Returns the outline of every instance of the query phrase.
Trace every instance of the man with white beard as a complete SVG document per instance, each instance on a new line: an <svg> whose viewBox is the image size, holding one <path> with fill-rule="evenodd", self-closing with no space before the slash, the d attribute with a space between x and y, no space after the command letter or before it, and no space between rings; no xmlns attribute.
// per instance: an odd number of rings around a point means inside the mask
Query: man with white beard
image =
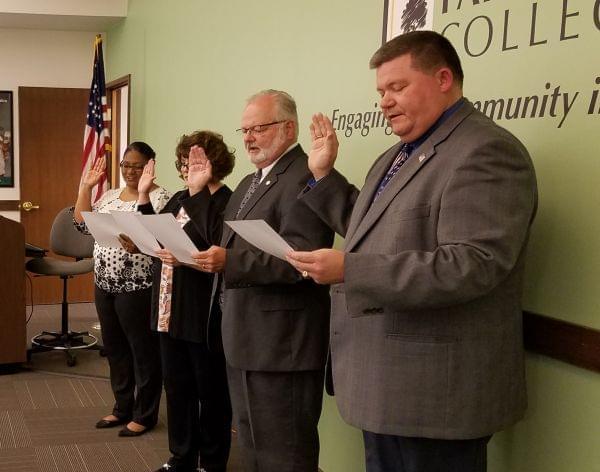
<svg viewBox="0 0 600 472"><path fill-rule="evenodd" d="M247 471L274 472L316 472L318 468L319 442L317 426L321 411L325 363L327 355L330 301L327 286L320 286L287 263L252 246L225 225L220 247L216 245L194 257L203 271L220 273L214 292L213 305L220 303L222 308L222 334L234 419L244 465ZM242 116L240 129L247 154L257 170L243 179L230 198L224 217L225 221L263 219L295 249L310 250L333 245L333 233L298 197L312 175L307 167L307 156L297 142L298 122L295 102L286 92L266 90L250 97Z"/></svg>

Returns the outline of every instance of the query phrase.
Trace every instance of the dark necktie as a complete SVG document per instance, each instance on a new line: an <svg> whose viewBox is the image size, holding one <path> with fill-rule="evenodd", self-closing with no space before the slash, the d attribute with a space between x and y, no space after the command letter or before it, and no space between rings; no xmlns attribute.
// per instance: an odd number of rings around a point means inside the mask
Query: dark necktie
<svg viewBox="0 0 600 472"><path fill-rule="evenodd" d="M397 156L384 177L381 181L377 190L373 198L373 202L377 200L388 184L404 163L408 160L409 156L410 146L408 143L404 143L401 147Z"/></svg>
<svg viewBox="0 0 600 472"><path fill-rule="evenodd" d="M235 217L236 220L251 197L258 187L260 183L262 174L262 170L258 169L255 173L253 177L249 187L241 202Z"/></svg>
<svg viewBox="0 0 600 472"><path fill-rule="evenodd" d="M258 187L260 183L262 174L262 170L258 169L254 174L251 183L244 196L237 211L235 218L236 220L243 209L251 197ZM221 309L223 309L224 303L224 297L225 283L222 274L219 274L220 280L220 286L218 299L219 303Z"/></svg>

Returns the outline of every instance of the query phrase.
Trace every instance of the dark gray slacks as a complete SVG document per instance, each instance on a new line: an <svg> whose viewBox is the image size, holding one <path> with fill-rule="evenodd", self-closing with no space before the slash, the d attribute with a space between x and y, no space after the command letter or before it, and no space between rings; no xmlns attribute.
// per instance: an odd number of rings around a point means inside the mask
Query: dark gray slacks
<svg viewBox="0 0 600 472"><path fill-rule="evenodd" d="M466 440L447 440L398 436L373 433L363 430L363 437L365 446L366 466L366 472L487 472L487 444L492 436Z"/></svg>
<svg viewBox="0 0 600 472"><path fill-rule="evenodd" d="M318 472L319 442L317 426L321 414L324 378L324 370L279 372L247 371L236 369L228 365L227 370L229 386L233 410L233 423L236 430L244 470L251 472Z"/></svg>
<svg viewBox="0 0 600 472"><path fill-rule="evenodd" d="M115 403L112 414L120 418L130 418L137 423L151 428L157 423L162 384L158 335L151 330L150 319L151 288L136 291L120 293L109 293L95 286L95 303L100 323L104 347L109 364L111 385L115 399Z"/></svg>
<svg viewBox="0 0 600 472"><path fill-rule="evenodd" d="M169 448L172 456L167 463L182 470L196 471L200 456L200 466L208 472L225 472L229 455L231 440L231 407L229 397L224 356L222 352L210 352L204 344L172 338L168 333L159 333L164 383L167 401Z"/></svg>

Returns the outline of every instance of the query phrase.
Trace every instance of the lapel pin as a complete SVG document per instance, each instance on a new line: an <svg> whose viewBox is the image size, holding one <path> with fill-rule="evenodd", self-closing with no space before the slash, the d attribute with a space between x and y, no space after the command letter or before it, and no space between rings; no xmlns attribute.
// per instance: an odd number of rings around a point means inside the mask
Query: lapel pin
<svg viewBox="0 0 600 472"><path fill-rule="evenodd" d="M422 162L426 159L426 156L423 154L421 154L418 159L420 164Z"/></svg>
<svg viewBox="0 0 600 472"><path fill-rule="evenodd" d="M269 180L268 179L265 183L265 185L268 185L266 186L270 185L271 181Z"/></svg>

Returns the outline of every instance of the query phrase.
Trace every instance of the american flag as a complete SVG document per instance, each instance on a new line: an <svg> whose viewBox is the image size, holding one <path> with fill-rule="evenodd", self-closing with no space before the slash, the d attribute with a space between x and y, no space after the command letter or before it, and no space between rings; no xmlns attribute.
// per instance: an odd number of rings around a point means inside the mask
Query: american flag
<svg viewBox="0 0 600 472"><path fill-rule="evenodd" d="M84 138L84 142L82 162L82 179L95 162L111 150L110 139L110 110L107 104L102 46L102 39L101 35L97 35L95 41L95 50L93 76L90 91ZM92 196L92 202L96 202L108 188L106 172L97 186L93 189Z"/></svg>

